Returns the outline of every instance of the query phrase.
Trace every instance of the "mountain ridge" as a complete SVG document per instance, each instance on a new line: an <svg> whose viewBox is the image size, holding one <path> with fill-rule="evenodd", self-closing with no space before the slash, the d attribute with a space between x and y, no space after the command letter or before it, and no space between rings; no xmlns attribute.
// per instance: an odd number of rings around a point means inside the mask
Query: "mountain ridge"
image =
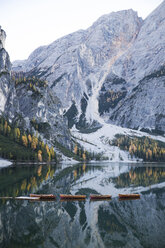
<svg viewBox="0 0 165 248"><path fill-rule="evenodd" d="M40 49L43 50L36 57L36 50L30 55L28 60L23 64L22 69L19 65L19 70L27 70L38 77L44 78L48 81L51 88L55 91L58 96L64 98L62 103L65 113L72 105L75 102L78 114L78 118L80 118L82 111L80 105L84 98L84 93L88 98L90 94L89 88L94 88L97 82L92 82L93 74L98 75L95 81L98 81L102 74L108 68L104 68L105 62L111 59L113 65L115 56L120 53L120 49L123 52L136 37L142 24L142 19L137 16L137 13L132 10L126 10L115 13L115 12L100 18L90 27L85 31L79 31L55 41L46 47ZM17 70L14 64L12 69ZM32 59L32 63L29 65L31 57ZM100 70L103 65L102 73ZM38 66L33 66L38 63ZM36 61L33 61L34 57Z"/></svg>
<svg viewBox="0 0 165 248"><path fill-rule="evenodd" d="M27 64L27 68L29 68L31 57L35 58L36 63L43 58L40 64L32 69L34 62L31 63L29 73L35 74L39 77L44 78L48 81L50 86L62 100L64 114L69 115L69 127L75 123L77 127L87 127L91 125L98 125L98 118L101 122L99 115L107 122L129 128L151 130L165 133L164 117L165 113L162 100L159 104L159 98L163 99L164 88L161 83L161 94L156 86L147 98L151 98L151 94L155 95L153 102L157 102L154 111L150 110L148 106L149 102L142 95L143 108L145 108L144 113L154 112L150 122L150 114L145 114L148 121L142 120L143 110L139 108L140 104L136 104L129 100L133 95L140 94L134 89L139 85L141 80L154 73L164 67L164 58L163 54L165 37L163 31L164 21L165 0L144 20L138 17L136 12L132 10L126 10L112 13L102 16L85 31L75 32L71 35L75 43L71 44L73 40L68 40L70 36L63 37L43 48L49 50L49 52L46 58L40 53L36 56L30 55ZM70 45L64 47L58 48L58 42ZM26 64L18 68L23 70ZM140 116L135 115L139 110ZM139 106L135 109L130 106ZM18 69L14 64L14 70ZM52 49L51 56L48 55ZM71 116L72 109L75 109ZM37 49L33 53L36 55ZM119 82L116 85L115 80ZM148 89L146 85L145 91ZM82 110L82 102L84 106ZM93 108L94 104L97 107ZM95 112L98 112L95 117ZM158 94L154 93L158 91Z"/></svg>
<svg viewBox="0 0 165 248"><path fill-rule="evenodd" d="M165 112L164 103L165 89L164 84L165 76L164 51L165 37L164 32L165 20L164 15L165 11L165 1L143 21L134 10L126 10L112 13L102 16L87 29L78 31L63 37L46 46L39 47L31 54L27 60L13 63L12 74L19 78L14 83L11 79L10 84L10 90L7 96L4 111L8 118L12 120L16 119L23 128L32 128L33 131L38 132L36 126L42 126L40 134L52 145L55 141L72 150L74 145L78 143L79 136L78 132L73 138L75 128L81 132L86 132L100 128L100 131L88 136L90 143L97 135L98 143L98 150L106 154L105 150L109 151L109 158L116 161L121 160L121 153L125 161L130 159L128 153L122 152L113 147L108 149L108 147L114 137L113 132L130 136L131 132L134 136L139 136L139 133L129 129L136 129L144 131L158 133L163 136L165 131ZM46 84L45 88L38 85L37 78ZM140 132L140 136L148 136L148 134ZM44 125L48 124L49 128L43 130ZM108 142L105 146L100 144ZM88 146L85 144L84 149ZM115 156L111 156L114 152ZM164 136L162 140L164 143Z"/></svg>

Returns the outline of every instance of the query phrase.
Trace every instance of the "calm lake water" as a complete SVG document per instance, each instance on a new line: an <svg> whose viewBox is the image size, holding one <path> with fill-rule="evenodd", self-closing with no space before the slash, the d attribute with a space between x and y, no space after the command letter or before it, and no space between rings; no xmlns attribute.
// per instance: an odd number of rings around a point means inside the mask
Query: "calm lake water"
<svg viewBox="0 0 165 248"><path fill-rule="evenodd" d="M57 195L56 201L39 201L39 202L20 200L0 200L0 247L4 248L8 247L13 248L50 248L54 247L71 248L85 247L96 248L106 247L125 248L165 248L165 164L152 164L100 163L90 164L79 164L67 167L63 165L19 165L0 169L0 196L18 196L29 195L30 193L53 194ZM61 202L59 198L59 193L70 194L86 194L88 198L84 201L65 201ZM108 201L90 201L89 196L91 193L112 194L112 200ZM136 200L129 200L119 201L118 197L118 193L135 193L137 192L141 194L141 198Z"/></svg>

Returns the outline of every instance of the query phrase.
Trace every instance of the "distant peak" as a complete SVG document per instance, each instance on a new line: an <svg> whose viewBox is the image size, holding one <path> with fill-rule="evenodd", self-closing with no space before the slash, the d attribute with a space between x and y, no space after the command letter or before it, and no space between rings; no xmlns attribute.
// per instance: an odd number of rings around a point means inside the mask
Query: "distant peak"
<svg viewBox="0 0 165 248"><path fill-rule="evenodd" d="M1 27L0 25L0 49L5 48L6 32L5 34L5 32Z"/></svg>
<svg viewBox="0 0 165 248"><path fill-rule="evenodd" d="M129 9L127 10L122 10L114 12L111 12L107 14L103 15L96 20L93 24L92 27L94 27L101 24L102 23L110 22L112 19L112 21L115 20L115 19L120 21L121 20L124 18L130 19L130 21L134 19L135 20L140 21L138 20L142 21L142 18L138 16L138 15L137 11L132 10L134 9Z"/></svg>
<svg viewBox="0 0 165 248"><path fill-rule="evenodd" d="M152 11L146 18L147 19L151 17L156 16L164 18L165 8L165 0L160 4L159 4L157 8Z"/></svg>

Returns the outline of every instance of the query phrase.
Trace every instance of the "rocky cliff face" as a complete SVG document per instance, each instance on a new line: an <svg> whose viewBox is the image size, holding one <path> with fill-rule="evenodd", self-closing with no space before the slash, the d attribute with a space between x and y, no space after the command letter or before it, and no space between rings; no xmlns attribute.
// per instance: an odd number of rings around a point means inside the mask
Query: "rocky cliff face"
<svg viewBox="0 0 165 248"><path fill-rule="evenodd" d="M11 75L11 65L10 61L9 56L4 47L5 40L6 36L5 32L0 28L0 115L2 114L6 116L13 124L16 123L20 128L32 130L32 132L38 131L46 140L49 144L53 145L55 141L68 147L70 146L70 135L68 131L66 118L61 115L60 111L61 105L60 101L50 89L46 82L41 81L37 81L33 78L26 80L24 76L21 80L15 81Z"/></svg>
<svg viewBox="0 0 165 248"><path fill-rule="evenodd" d="M54 142L57 141L65 146L70 147L70 141L69 134L67 126L67 120L60 114L61 102L50 89L44 81L37 81L35 84L35 79L26 79L25 83L24 80L14 85L10 93L6 103L5 110L5 114L11 119L13 123L16 123L25 130L29 129L33 132L37 131L49 144L54 145Z"/></svg>
<svg viewBox="0 0 165 248"><path fill-rule="evenodd" d="M74 118L82 120L84 116L88 122L92 122L94 119L90 110L90 107L92 103L89 99L98 92L100 85L100 80L103 81L104 74L107 73L114 62L123 52L129 48L135 39L139 31L142 24L141 18L138 18L137 13L131 10L127 10L103 16L96 21L90 28L84 31L79 31L62 38L54 42L48 46L40 47L31 54L27 60L22 62L18 61L13 63L13 70L22 70L38 77L48 80L50 88L62 99L63 110L69 118L69 121ZM85 113L88 104L88 117ZM70 109L68 114L68 109Z"/></svg>
<svg viewBox="0 0 165 248"><path fill-rule="evenodd" d="M137 15L137 13L131 10L121 11L100 17L89 29L79 31L64 37L54 42L48 46L41 47L37 49L24 61L17 61L13 63L13 70L18 71L24 71L30 75L34 75L40 78L48 80L49 86L52 90L62 101L62 106L63 112L68 118L70 128L75 122L79 128L86 126L102 124L106 121L123 126L138 129L146 129L155 130L164 133L165 129L165 120L164 97L165 93L164 80L164 54L165 38L164 31L165 21L164 17L165 9L165 0L154 12L143 21Z"/></svg>
<svg viewBox="0 0 165 248"><path fill-rule="evenodd" d="M122 86L128 88L128 93L124 100L120 102L114 110L111 106L109 110L111 120L120 125L135 128L155 129L164 132L165 130L165 110L164 105L165 87L164 83L165 75L165 57L164 53L165 45L165 35L164 31L165 21L165 0L156 10L147 17L132 47L114 63L112 70L115 74L123 80ZM113 80L109 79L105 82L105 86L113 89L112 84Z"/></svg>
<svg viewBox="0 0 165 248"><path fill-rule="evenodd" d="M5 43L6 35L5 31L1 29L1 25L0 27L0 114L3 110L4 111L5 106L9 92L10 82L10 70L11 66L9 56L5 49Z"/></svg>

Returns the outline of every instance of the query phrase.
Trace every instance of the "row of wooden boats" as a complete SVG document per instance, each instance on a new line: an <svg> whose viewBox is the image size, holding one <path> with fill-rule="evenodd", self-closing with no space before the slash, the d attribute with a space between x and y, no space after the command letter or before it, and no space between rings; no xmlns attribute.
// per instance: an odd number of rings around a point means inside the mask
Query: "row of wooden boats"
<svg viewBox="0 0 165 248"><path fill-rule="evenodd" d="M34 201L38 200L52 201L56 200L56 196L52 194L30 194L30 196L26 196L10 197L0 197L0 199L5 199L3 200L8 199L25 200L30 200ZM64 194L60 194L60 197L61 201L72 201L76 200L83 201L86 199L86 195L73 195L69 194L69 195ZM112 199L112 197L111 195L107 195L91 194L90 196L90 200L96 201L101 200L108 200ZM119 200L137 199L141 198L140 197L140 194L118 194Z"/></svg>
<svg viewBox="0 0 165 248"><path fill-rule="evenodd" d="M60 194L60 199L63 200L84 200L86 199L86 195L73 195L69 194L69 195L64 194ZM41 200L48 199L55 200L56 198L56 196L52 194L30 194L30 197L35 198L33 199L37 198ZM90 196L90 200L105 200L110 199L113 197L110 195L103 195L95 194L91 194ZM140 194L120 194L118 195L119 199L136 199L140 198Z"/></svg>

